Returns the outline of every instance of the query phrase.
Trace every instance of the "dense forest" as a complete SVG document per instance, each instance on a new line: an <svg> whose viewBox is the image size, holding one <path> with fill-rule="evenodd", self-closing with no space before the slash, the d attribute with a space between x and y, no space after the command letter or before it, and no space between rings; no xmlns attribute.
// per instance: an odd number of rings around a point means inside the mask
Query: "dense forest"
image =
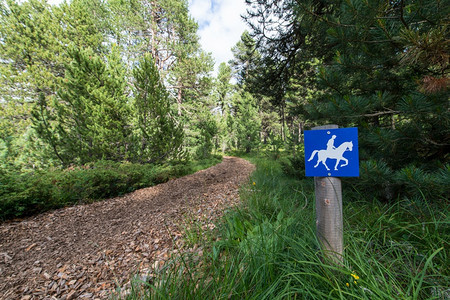
<svg viewBox="0 0 450 300"><path fill-rule="evenodd" d="M302 178L304 162L302 140L303 131L317 125L336 124L342 127L358 127L360 134L361 178L348 181L354 188L384 201L393 201L402 197L425 197L430 201L440 201L448 196L449 171L450 119L448 94L449 78L448 6L442 1L247 1L247 12L243 17L249 26L232 50L234 58L228 63L220 64L217 76L212 75L214 62L210 54L202 50L199 40L197 23L189 14L187 1L108 0L72 0L55 7L42 0L2 0L0 4L0 106L0 190L2 217L11 217L46 208L45 200L36 201L34 194L56 195L51 186L68 185L67 170L90 171L126 169L138 173L150 166L208 158L215 154L233 151L269 153L275 157L284 156L284 171ZM79 202L78 195L66 202ZM146 185L137 180L136 186Z"/></svg>
<svg viewBox="0 0 450 300"><path fill-rule="evenodd" d="M216 66L212 54L202 50L197 22L190 16L188 0L67 0L59 5L49 5L46 0L0 0L0 296L26 299L48 297L68 299L106 297L106 291L115 299L450 299L449 241L450 147L449 66L450 6L447 0L245 0L247 9L242 18L248 26L231 50L233 58ZM316 208L338 201L314 201L317 181L305 176L304 135L312 127L331 124L358 128L360 166L359 177L342 177L342 206L334 211L344 217L342 226L333 225L344 241L338 260L330 261L320 236ZM205 171L171 181L217 163L221 163ZM153 188L133 191L166 182Z"/></svg>

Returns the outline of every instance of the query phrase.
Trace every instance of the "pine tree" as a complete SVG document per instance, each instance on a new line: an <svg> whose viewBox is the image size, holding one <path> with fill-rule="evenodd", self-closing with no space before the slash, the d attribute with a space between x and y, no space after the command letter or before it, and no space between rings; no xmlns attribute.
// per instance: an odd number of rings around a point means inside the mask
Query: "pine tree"
<svg viewBox="0 0 450 300"><path fill-rule="evenodd" d="M16 1L10 0L2 0L0 4L0 74L0 90L1 94L0 103L0 144L6 146L7 160L21 168L33 168L44 160L50 163L52 159L44 159L46 150L35 138L35 134L31 129L31 112L33 107L45 104L44 111L54 111L53 100L65 75L65 67L71 59L67 52L68 45L73 44L83 47L90 47L99 52L103 51L104 34L99 25L100 12L102 5L102 1L94 1L76 0L56 6L50 6L47 1L39 0ZM23 151L23 149L31 149L33 153ZM14 128L13 133L7 128Z"/></svg>
<svg viewBox="0 0 450 300"><path fill-rule="evenodd" d="M196 158L201 159L206 158L210 156L213 150L214 146L214 140L218 132L218 125L215 118L213 116L209 111L202 111L201 113L196 115L197 122L195 124L198 129L198 134L196 137L196 147L195 152Z"/></svg>
<svg viewBox="0 0 450 300"><path fill-rule="evenodd" d="M230 62L232 69L233 67L235 77L239 85L242 86L246 85L249 86L249 83L256 74L254 74L256 68L261 57L259 53L256 48L256 44L254 40L251 36L248 31L244 31L240 39L232 49L233 58Z"/></svg>
<svg viewBox="0 0 450 300"><path fill-rule="evenodd" d="M130 109L125 92L125 71L118 51L114 48L104 61L90 49L79 49L74 47L68 50L73 61L66 68L66 75L58 98L54 98L55 115L51 117L51 112L46 111L42 99L38 104L35 114L34 125L41 138L48 142L63 165L74 164L83 164L103 159L119 161L128 158L128 152L131 130L129 125Z"/></svg>
<svg viewBox="0 0 450 300"><path fill-rule="evenodd" d="M366 158L385 161L390 168L397 170L411 164L426 166L435 165L437 159L444 163L450 146L450 119L447 86L427 92L423 81L431 77L439 77L444 81L448 81L448 42L445 42L445 17L439 9L440 2L430 5L405 1L393 2L387 5L372 1L367 2L357 1L342 4L339 11L339 20L336 12L333 21L348 24L348 26L334 26L328 30L329 39L335 43L335 56L333 62L322 68L319 75L323 85L328 91L306 108L311 117L325 119L345 126L354 125L360 126L361 146L367 150ZM435 57L430 59L424 64L425 57ZM447 59L444 55L447 47ZM425 37L429 38L428 45Z"/></svg>
<svg viewBox="0 0 450 300"><path fill-rule="evenodd" d="M216 83L216 89L217 103L221 110L222 115L225 112L226 108L229 103L227 103L230 91L231 91L232 86L230 82L232 75L230 66L228 65L224 62L222 62L219 66L217 78Z"/></svg>
<svg viewBox="0 0 450 300"><path fill-rule="evenodd" d="M251 94L247 92L242 91L241 93L235 93L233 101L234 107L234 119L236 128L236 132L237 148L244 151L248 153L259 145L260 121L258 117L258 112L255 101Z"/></svg>
<svg viewBox="0 0 450 300"><path fill-rule="evenodd" d="M232 71L229 65L224 62L222 62L219 66L217 77L215 81L215 85L214 94L215 102L214 113L216 117L218 129L218 134L216 144L216 148L223 152L230 148L230 143L231 137L233 130L230 126L227 126L227 120L230 116L231 99L231 94L233 87L230 81L232 77Z"/></svg>
<svg viewBox="0 0 450 300"><path fill-rule="evenodd" d="M269 70L274 71L273 67L267 66L267 61L263 61L260 53L255 41L247 30L241 36L240 41L232 48L233 58L230 63L234 72L233 76L236 80L239 87L243 90L251 93L255 100L261 125L260 130L260 137L265 144L270 141L273 143L278 135L282 136L284 131L282 126L284 118L284 110L280 108L284 105L284 90L280 93L273 93L273 83L281 80L277 79L268 79L267 73ZM234 123L230 119L230 124Z"/></svg>
<svg viewBox="0 0 450 300"><path fill-rule="evenodd" d="M73 44L80 48L91 48L96 54L106 53L109 47L115 42L110 40L112 24L110 22L110 14L107 8L107 2L100 0L70 0L72 1L62 3L58 6L52 6L51 9L55 19L59 21L61 25L56 27L65 44Z"/></svg>
<svg viewBox="0 0 450 300"><path fill-rule="evenodd" d="M177 123L170 105L169 96L161 81L157 67L151 55L146 53L137 66L133 71L135 81L134 88L134 107L136 115L136 123L139 133L139 142L140 148L137 153L141 161L154 162L160 162L169 158L174 158L182 156L183 130L182 123Z"/></svg>
<svg viewBox="0 0 450 300"><path fill-rule="evenodd" d="M443 1L388 1L364 0L327 2L321 1L248 1L250 7L247 19L253 26L253 32L264 60L272 61L274 68L287 85L287 89L308 71L307 63L317 58L322 64L314 69L315 86L319 91L314 98L307 101L295 101L302 107L295 109L305 117L319 124L334 123L342 127L357 126L360 130L360 147L361 159L368 161L367 165L378 166L393 175L390 179L390 185L379 181L377 191L395 190L400 185L395 178L405 178L407 170L417 168L424 171L415 174L448 170L450 139L450 119L448 95L449 80L448 75L449 65L448 18ZM263 82L268 83L276 77L268 71ZM386 198L396 198L396 192L384 192ZM378 169L366 167L363 161L363 172Z"/></svg>
<svg viewBox="0 0 450 300"><path fill-rule="evenodd" d="M0 45L0 70L3 75L0 79L2 94L11 95L17 98L37 100L39 95L42 91L46 96L53 95L59 87L59 81L64 75L64 66L70 59L66 53L67 46L71 44L84 48L89 47L99 53L106 36L100 27L99 13L102 9L101 1L74 0L70 4L64 3L61 7L51 6L44 0L29 0L21 2L10 0L0 2L0 36L2 41Z"/></svg>
<svg viewBox="0 0 450 300"><path fill-rule="evenodd" d="M23 150L30 132L30 112L33 106L33 102L38 100L38 96L42 94L47 96L55 93L58 81L64 72L63 62L64 58L58 54L62 48L59 42L58 24L49 7L44 1L33 0L19 3L10 1L0 1L0 124L0 147L4 148L2 161L12 166L28 168L28 164L21 163L27 154Z"/></svg>
<svg viewBox="0 0 450 300"><path fill-rule="evenodd" d="M198 135L201 130L198 126L197 116L203 115L210 108L209 97L212 87L211 72L214 64L211 55L201 49L197 33L198 25L189 15L187 2L183 0L131 1L114 1L108 1L108 6L111 12L113 38L120 46L131 69L145 53L150 53L154 61L167 91L170 95L171 104L177 111L179 121L184 124L185 148L194 154Z"/></svg>

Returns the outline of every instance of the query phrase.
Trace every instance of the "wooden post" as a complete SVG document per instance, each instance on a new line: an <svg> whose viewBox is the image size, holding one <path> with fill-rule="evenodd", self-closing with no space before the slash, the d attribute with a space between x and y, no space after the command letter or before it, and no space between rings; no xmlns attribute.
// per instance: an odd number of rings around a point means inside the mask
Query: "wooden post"
<svg viewBox="0 0 450 300"><path fill-rule="evenodd" d="M316 230L318 239L321 245L324 256L337 263L343 262L343 224L342 201L342 193L341 180L336 177L314 177L315 186L316 210ZM312 128L312 130L334 129L339 127L336 125L325 125Z"/></svg>

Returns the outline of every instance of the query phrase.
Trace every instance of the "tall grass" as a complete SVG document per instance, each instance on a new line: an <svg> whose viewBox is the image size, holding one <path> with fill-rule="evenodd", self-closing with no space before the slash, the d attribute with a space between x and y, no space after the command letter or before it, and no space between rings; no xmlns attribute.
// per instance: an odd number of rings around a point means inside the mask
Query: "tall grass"
<svg viewBox="0 0 450 300"><path fill-rule="evenodd" d="M173 259L161 270L153 270L157 277L150 283L137 280L133 282L131 293L126 297L130 299L146 298L151 299L450 299L449 264L449 223L447 207L430 206L424 198L421 202L407 200L399 201L394 204L383 204L363 194L349 194L344 197L344 226L345 258L342 265L332 264L323 259L315 233L315 219L314 194L312 178L298 181L284 175L277 162L257 159L257 169L241 191L242 205L228 212L218 225L217 239L203 239L201 254L186 253Z"/></svg>

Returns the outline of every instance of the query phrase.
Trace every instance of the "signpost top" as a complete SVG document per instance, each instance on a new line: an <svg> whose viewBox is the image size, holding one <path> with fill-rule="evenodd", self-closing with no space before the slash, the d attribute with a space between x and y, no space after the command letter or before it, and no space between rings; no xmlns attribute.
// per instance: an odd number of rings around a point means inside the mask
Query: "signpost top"
<svg viewBox="0 0 450 300"><path fill-rule="evenodd" d="M305 162L306 176L325 177L359 177L359 164L358 141L358 128L331 128L337 125L324 125L315 130L305 131L304 135L305 153Z"/></svg>

